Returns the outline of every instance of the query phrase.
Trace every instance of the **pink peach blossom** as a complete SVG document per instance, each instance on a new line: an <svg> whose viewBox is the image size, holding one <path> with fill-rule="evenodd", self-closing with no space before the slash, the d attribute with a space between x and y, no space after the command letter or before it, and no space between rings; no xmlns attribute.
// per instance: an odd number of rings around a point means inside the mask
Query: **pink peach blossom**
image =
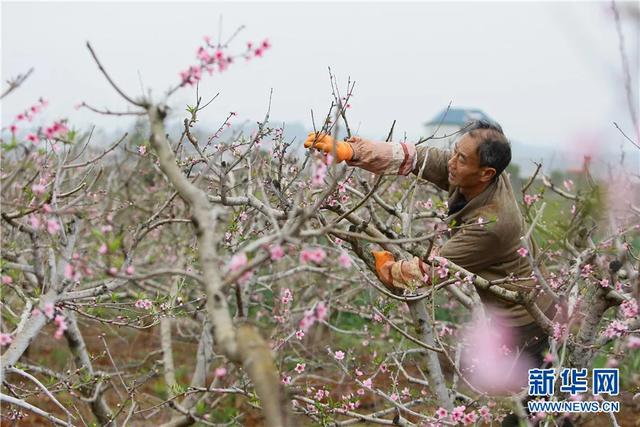
<svg viewBox="0 0 640 427"><path fill-rule="evenodd" d="M629 299L625 301L620 305L620 310L624 316L624 317L629 319L633 318L637 316L639 311L638 308L638 304L636 300L634 299Z"/></svg>
<svg viewBox="0 0 640 427"><path fill-rule="evenodd" d="M316 305L315 310L315 315L317 320L320 321L324 321L326 318L328 314L328 310L324 302L322 301L321 301Z"/></svg>
<svg viewBox="0 0 640 427"><path fill-rule="evenodd" d="M152 303L150 300L146 299L139 299L134 303L135 307L140 309L147 310L151 309L153 304Z"/></svg>
<svg viewBox="0 0 640 427"><path fill-rule="evenodd" d="M67 330L67 326L65 321L65 317L62 315L56 315L54 321L55 325L56 324L57 328L54 334L54 339L58 339L62 338L63 335L65 330Z"/></svg>
<svg viewBox="0 0 640 427"><path fill-rule="evenodd" d="M44 305L43 311L46 317L50 319L52 319L55 312L55 308L53 304L49 302Z"/></svg>
<svg viewBox="0 0 640 427"><path fill-rule="evenodd" d="M344 252L341 252L339 259L339 263L342 267L347 268L349 268L351 265L352 261L347 252L343 251Z"/></svg>
<svg viewBox="0 0 640 427"><path fill-rule="evenodd" d="M293 294L289 288L285 288L281 290L281 295L280 299L282 304L286 305L292 302L293 298Z"/></svg>
<svg viewBox="0 0 640 427"><path fill-rule="evenodd" d="M38 184L33 184L31 188L32 192L37 195L41 195L45 193L46 191L46 186L40 183Z"/></svg>
<svg viewBox="0 0 640 427"><path fill-rule="evenodd" d="M630 335L627 339L627 348L632 349L636 349L640 348L640 337L634 335Z"/></svg>
<svg viewBox="0 0 640 427"><path fill-rule="evenodd" d="M229 269L234 272L241 270L245 266L246 266L248 262L247 255L243 252L233 256L229 264Z"/></svg>
<svg viewBox="0 0 640 427"><path fill-rule="evenodd" d="M556 322L556 323L553 324L553 339L557 341L561 341L565 339L566 338L567 330L567 326Z"/></svg>
<svg viewBox="0 0 640 427"><path fill-rule="evenodd" d="M628 330L628 326L622 322L618 320L613 320L607 327L603 333L607 338L619 337L625 334Z"/></svg>
<svg viewBox="0 0 640 427"><path fill-rule="evenodd" d="M463 420L464 416L464 412L466 408L466 406L462 405L454 408L451 413L452 420L456 422L460 422Z"/></svg>
<svg viewBox="0 0 640 427"><path fill-rule="evenodd" d="M474 424L477 421L478 417L475 411L471 411L465 415L462 421L462 424L466 426Z"/></svg>
<svg viewBox="0 0 640 427"><path fill-rule="evenodd" d="M5 346L11 344L12 340L13 342L13 338L10 334L4 333L0 333L0 346L4 347Z"/></svg>
<svg viewBox="0 0 640 427"><path fill-rule="evenodd" d="M271 260L276 261L278 261L284 257L285 253L283 248L279 245L274 245L269 248L270 256Z"/></svg>
<svg viewBox="0 0 640 427"><path fill-rule="evenodd" d="M51 219L47 220L47 229L48 233L52 235L56 235L60 230L61 228L59 222L55 219Z"/></svg>

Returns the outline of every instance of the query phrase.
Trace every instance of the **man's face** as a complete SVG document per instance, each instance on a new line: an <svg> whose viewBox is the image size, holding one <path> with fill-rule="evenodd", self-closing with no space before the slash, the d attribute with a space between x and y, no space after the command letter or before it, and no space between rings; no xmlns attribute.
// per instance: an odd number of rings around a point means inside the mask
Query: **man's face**
<svg viewBox="0 0 640 427"><path fill-rule="evenodd" d="M448 179L450 186L458 186L462 189L472 189L481 186L490 181L496 169L484 167L480 167L480 161L477 152L478 141L469 134L465 134L456 144L454 148L453 155L448 162ZM493 170L493 174L489 171Z"/></svg>

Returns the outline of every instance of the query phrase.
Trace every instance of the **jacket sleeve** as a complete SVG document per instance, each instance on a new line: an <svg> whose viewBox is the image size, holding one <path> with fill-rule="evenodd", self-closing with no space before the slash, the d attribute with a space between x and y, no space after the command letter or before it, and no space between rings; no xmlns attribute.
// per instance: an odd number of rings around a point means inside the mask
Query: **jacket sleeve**
<svg viewBox="0 0 640 427"><path fill-rule="evenodd" d="M353 156L351 160L347 161L348 165L362 168L376 174L405 175L409 174L412 170L417 160L416 149L412 144L387 142L376 142L363 139L359 137L355 137L348 140L353 150Z"/></svg>
<svg viewBox="0 0 640 427"><path fill-rule="evenodd" d="M443 245L440 251L440 256L445 258L473 273L477 274L490 266L494 265L496 261L496 250L499 246L499 239L496 233L479 224L472 224L461 229L450 239Z"/></svg>
<svg viewBox="0 0 640 427"><path fill-rule="evenodd" d="M448 179L447 162L450 157L450 152L432 147L416 147L412 144L387 142L375 142L355 137L348 140L353 150L353 158L346 163L351 166L356 166L376 174L405 175L413 173L435 184L444 190L448 190Z"/></svg>
<svg viewBox="0 0 640 427"><path fill-rule="evenodd" d="M416 175L424 179L433 183L445 191L449 191L448 172L448 162L452 155L449 151L433 147L429 147L421 146L416 149L416 161L412 171Z"/></svg>

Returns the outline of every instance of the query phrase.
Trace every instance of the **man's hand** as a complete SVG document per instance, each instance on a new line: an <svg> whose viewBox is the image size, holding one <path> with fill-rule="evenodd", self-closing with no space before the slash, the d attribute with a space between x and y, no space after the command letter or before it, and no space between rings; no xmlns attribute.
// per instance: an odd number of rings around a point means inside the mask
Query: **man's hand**
<svg viewBox="0 0 640 427"><path fill-rule="evenodd" d="M381 281L388 287L392 287L391 267L395 260L394 256L390 252L386 251L371 251L375 259L375 266L376 272Z"/></svg>
<svg viewBox="0 0 640 427"><path fill-rule="evenodd" d="M333 154L335 144L335 154L337 157L337 162L352 160L353 154L353 150L351 146L348 142L341 141L337 141L330 135L323 133L318 133L310 132L304 143L304 148L309 148L313 146L318 149L330 154Z"/></svg>
<svg viewBox="0 0 640 427"><path fill-rule="evenodd" d="M406 288L414 291L420 286L424 285L425 281L429 282L427 272L427 268L426 264L416 257L410 261L403 260L396 262L394 257L389 251L372 251L375 261L375 266L376 272L381 281L394 293L399 293Z"/></svg>

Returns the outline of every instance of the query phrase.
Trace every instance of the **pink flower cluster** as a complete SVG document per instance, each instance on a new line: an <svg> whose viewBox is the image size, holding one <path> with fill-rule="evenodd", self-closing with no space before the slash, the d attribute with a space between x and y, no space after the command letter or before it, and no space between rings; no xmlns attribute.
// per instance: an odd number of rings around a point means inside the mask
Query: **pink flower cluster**
<svg viewBox="0 0 640 427"><path fill-rule="evenodd" d="M229 265L229 270L232 272L237 272L242 270L248 263L248 259L246 254L243 252L232 256ZM245 272L239 280L241 284L245 283L249 280L253 273L251 270Z"/></svg>
<svg viewBox="0 0 640 427"><path fill-rule="evenodd" d="M629 335L628 339L627 340L627 348L632 349L636 349L640 348L640 337L632 335Z"/></svg>
<svg viewBox="0 0 640 427"><path fill-rule="evenodd" d="M289 288L283 288L281 292L281 303L285 305L287 305L292 302L293 298L293 294Z"/></svg>
<svg viewBox="0 0 640 427"><path fill-rule="evenodd" d="M638 308L638 304L636 300L634 299L630 299L625 301L620 305L620 310L625 317L629 319L633 318L637 316L639 311Z"/></svg>
<svg viewBox="0 0 640 427"><path fill-rule="evenodd" d="M23 121L27 121L31 122L35 116L44 108L48 105L48 101L46 101L42 98L39 98L38 102L34 104L23 112L18 114L15 118L13 123L9 127L10 132L15 135L19 129L17 123ZM36 135L31 132L27 137L28 140L32 142L37 142L38 139Z"/></svg>
<svg viewBox="0 0 640 427"><path fill-rule="evenodd" d="M447 266L449 262L445 259L443 259L441 265L437 267L436 272L441 279L443 279L447 278L449 274L449 270ZM429 279L428 275L425 275L428 277L423 277L423 280L427 278L427 283Z"/></svg>
<svg viewBox="0 0 640 427"><path fill-rule="evenodd" d="M0 333L0 347L3 347L10 344L13 340L13 338L10 334L4 333Z"/></svg>
<svg viewBox="0 0 640 427"><path fill-rule="evenodd" d="M553 339L557 341L562 341L566 337L567 331L567 325L561 324L557 322L553 324Z"/></svg>
<svg viewBox="0 0 640 427"><path fill-rule="evenodd" d="M56 235L60 231L61 227L57 219L47 219L47 232L51 235Z"/></svg>
<svg viewBox="0 0 640 427"><path fill-rule="evenodd" d="M284 249L279 245L272 245L269 249L270 255L270 259L273 261L278 261L284 257L285 253Z"/></svg>
<svg viewBox="0 0 640 427"><path fill-rule="evenodd" d="M350 257L346 251L342 251L339 257L339 263L342 267L346 268L350 267L352 262Z"/></svg>
<svg viewBox="0 0 640 427"><path fill-rule="evenodd" d="M65 317L62 315L56 315L54 319L54 322L57 328L54 334L54 339L58 339L62 338L63 335L65 330L67 330L67 326L65 321Z"/></svg>
<svg viewBox="0 0 640 427"><path fill-rule="evenodd" d="M593 270L593 266L590 264L584 264L581 268L581 277L586 278L588 278L591 274Z"/></svg>
<svg viewBox="0 0 640 427"><path fill-rule="evenodd" d="M419 208L430 209L433 207L433 202L431 198L429 198L429 199L425 201L421 201L417 202L417 205Z"/></svg>
<svg viewBox="0 0 640 427"><path fill-rule="evenodd" d="M474 411L465 414L466 406L461 405L454 408L451 413L451 420L457 423L461 423L465 426L474 424L478 419L478 414ZM448 414L445 408L440 407L436 412L437 419L442 419L447 417Z"/></svg>
<svg viewBox="0 0 640 427"><path fill-rule="evenodd" d="M328 310L326 307L325 303L321 301L313 308L305 311L304 316L300 321L299 328L303 333L308 331L311 327L316 321L321 321L325 320L328 314Z"/></svg>
<svg viewBox="0 0 640 427"><path fill-rule="evenodd" d="M31 190L35 196L40 196L46 193L46 178L42 177L38 180L39 181L31 186Z"/></svg>
<svg viewBox="0 0 640 427"><path fill-rule="evenodd" d="M225 47L211 44L211 37L204 36L205 45L197 48L196 55L199 63L195 65L190 66L187 70L180 72L181 81L183 85L187 84L192 85L202 79L202 72L206 71L211 75L214 71L223 72L234 62L234 56L224 52ZM268 48L272 47L266 38L256 48L251 42L247 43L247 51L242 55L247 61L254 57L261 57Z"/></svg>
<svg viewBox="0 0 640 427"><path fill-rule="evenodd" d="M46 303L43 308L45 316L50 319L52 319L54 315L55 311L55 307L53 303Z"/></svg>
<svg viewBox="0 0 640 427"><path fill-rule="evenodd" d="M300 256L300 262L305 263L314 262L312 263L321 264L326 257L326 252L321 248L314 249L305 249L301 251Z"/></svg>
<svg viewBox="0 0 640 427"><path fill-rule="evenodd" d="M44 136L48 139L54 139L60 137L64 137L69 131L68 127L65 124L63 120L55 122L50 126L45 128L44 132Z"/></svg>
<svg viewBox="0 0 640 427"><path fill-rule="evenodd" d="M524 197L524 203L528 206L530 206L535 202L540 199L540 196L538 195L533 195L525 194Z"/></svg>
<svg viewBox="0 0 640 427"><path fill-rule="evenodd" d="M619 337L626 333L628 329L628 326L620 320L613 320L607 327L603 333L607 338Z"/></svg>
<svg viewBox="0 0 640 427"><path fill-rule="evenodd" d="M492 414L491 416L489 407L485 405L481 407L478 411L479 415L482 417L486 424L487 423L491 423L492 419ZM488 403L491 404L491 402Z"/></svg>
<svg viewBox="0 0 640 427"><path fill-rule="evenodd" d="M37 308L33 309L32 314L33 316L37 316L43 314L49 319L53 319L54 322L57 328L54 334L54 339L60 339L63 335L65 330L67 330L67 326L65 321L65 317L61 314L56 314L56 309L53 303L50 302L45 304L42 311Z"/></svg>
<svg viewBox="0 0 640 427"><path fill-rule="evenodd" d="M151 309L153 304L152 303L150 300L146 299L138 299L134 304L136 308L140 309L147 310Z"/></svg>
<svg viewBox="0 0 640 427"><path fill-rule="evenodd" d="M229 265L229 270L233 272L235 272L239 271L248 263L248 259L246 254L243 251L242 253L234 255L231 259Z"/></svg>
<svg viewBox="0 0 640 427"><path fill-rule="evenodd" d="M80 281L84 277L90 277L93 273L89 263L89 255L85 255L81 256L78 252L72 254L72 258L69 262L65 267L64 272L65 278L72 281Z"/></svg>
<svg viewBox="0 0 640 427"><path fill-rule="evenodd" d="M64 275L66 279L77 282L81 279L82 275L80 270L76 268L73 262L70 262L65 265L64 270Z"/></svg>

